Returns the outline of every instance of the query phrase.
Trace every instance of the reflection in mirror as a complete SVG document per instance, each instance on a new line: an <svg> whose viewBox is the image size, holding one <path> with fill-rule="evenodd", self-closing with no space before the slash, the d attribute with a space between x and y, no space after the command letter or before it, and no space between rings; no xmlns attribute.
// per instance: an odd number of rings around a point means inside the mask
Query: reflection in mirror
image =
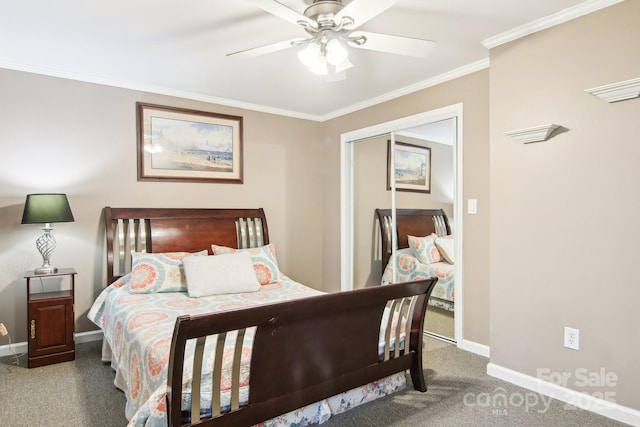
<svg viewBox="0 0 640 427"><path fill-rule="evenodd" d="M453 259L453 236L454 166L455 118L401 131L377 136L354 144L353 172L354 252L354 288L415 280L422 277L439 276L439 283L430 302L428 329L433 333L453 341L454 334L453 311L453 265L442 258L442 251L448 250L449 262ZM412 241L416 244L410 249L409 236L413 236ZM385 223L388 231L385 239Z"/></svg>
<svg viewBox="0 0 640 427"><path fill-rule="evenodd" d="M414 149L414 163L424 159L424 167L412 166L415 170L411 171L407 165L396 160L395 176L397 180L402 180L406 174L419 185L421 180L428 180L428 191L418 192L415 188L400 184L396 187L396 207L395 216L398 244L394 257L395 282L413 281L418 277L438 277L438 282L430 299L424 328L433 335L453 341L455 336L454 329L454 259L453 255L454 237L454 192L455 188L454 153L456 119L452 118L396 133L396 153L401 152L407 143L412 147L423 147L430 155L421 156L419 149ZM408 192L407 187L413 190Z"/></svg>

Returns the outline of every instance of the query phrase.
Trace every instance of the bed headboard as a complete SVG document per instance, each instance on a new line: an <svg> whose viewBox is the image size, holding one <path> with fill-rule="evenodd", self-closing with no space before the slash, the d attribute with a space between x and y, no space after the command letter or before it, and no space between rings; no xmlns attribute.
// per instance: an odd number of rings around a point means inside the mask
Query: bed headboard
<svg viewBox="0 0 640 427"><path fill-rule="evenodd" d="M439 236L452 234L446 214L443 209L396 209L396 234L398 249L409 247L407 235L419 237L427 236L435 232ZM382 271L383 273L391 256L392 242L392 213L391 209L376 209L376 214L380 225L381 237L381 253Z"/></svg>
<svg viewBox="0 0 640 427"><path fill-rule="evenodd" d="M258 247L269 243L268 228L263 208L249 209L193 209L171 208L118 208L104 207L107 253L107 284L111 283L131 270L131 252L196 252L206 249L211 253L211 244L238 248Z"/></svg>

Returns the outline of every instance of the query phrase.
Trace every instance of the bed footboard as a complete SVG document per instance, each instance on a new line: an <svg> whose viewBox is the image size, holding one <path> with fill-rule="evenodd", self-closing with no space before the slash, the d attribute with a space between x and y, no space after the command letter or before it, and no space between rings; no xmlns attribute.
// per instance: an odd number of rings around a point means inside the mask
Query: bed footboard
<svg viewBox="0 0 640 427"><path fill-rule="evenodd" d="M170 426L198 425L207 426L249 426L396 373L410 369L414 389L426 391L422 362L422 330L427 302L437 279L420 281L334 293L245 309L205 315L178 317L175 326L169 362L167 408ZM214 363L212 408L206 411L212 416L200 419L199 381L206 339L223 339L227 332L238 331L239 337L243 336L245 329L256 327L250 363L250 386L248 404L240 406L238 388L241 345L236 346L232 371L231 408L226 412L220 412L220 372L215 371L222 363ZM196 340L193 370L192 400L190 422L185 424L181 418L181 403L185 350L188 340Z"/></svg>

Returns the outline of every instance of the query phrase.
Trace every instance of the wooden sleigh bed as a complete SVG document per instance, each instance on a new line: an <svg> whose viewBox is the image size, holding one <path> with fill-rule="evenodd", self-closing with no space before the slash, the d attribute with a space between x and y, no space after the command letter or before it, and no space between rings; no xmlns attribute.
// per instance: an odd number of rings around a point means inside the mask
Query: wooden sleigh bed
<svg viewBox="0 0 640 427"><path fill-rule="evenodd" d="M277 425L282 414L297 414L299 410L351 392L359 387L409 372L415 389L426 392L422 361L422 329L427 302L437 280L431 279L396 285L325 294L299 284L282 275L277 282L261 284L259 291L191 298L186 291L134 293L135 272L130 271L140 257L186 252L191 256L209 256L217 246L254 252L270 247L275 261L275 252L270 244L266 219L263 209L167 209L106 207L104 211L107 248L107 275L110 285L100 294L88 315L104 331L106 351L116 372L116 385L126 392L129 424L149 426L164 425L174 426L197 425L224 426ZM152 341L148 346L126 339L140 332ZM293 423L290 417L281 423Z"/></svg>
<svg viewBox="0 0 640 427"><path fill-rule="evenodd" d="M376 209L376 216L380 225L382 276L381 282L384 284L411 281L436 276L439 280L433 291L429 304L448 311L454 311L454 259L453 246L454 242L449 223L446 213L441 209L396 209L396 224L395 232L392 223L392 209ZM417 256L415 248L410 248L409 236L417 237L422 242L428 242L435 255ZM396 252L395 263L392 253L394 232L396 243ZM433 243L429 243L429 239L433 239Z"/></svg>

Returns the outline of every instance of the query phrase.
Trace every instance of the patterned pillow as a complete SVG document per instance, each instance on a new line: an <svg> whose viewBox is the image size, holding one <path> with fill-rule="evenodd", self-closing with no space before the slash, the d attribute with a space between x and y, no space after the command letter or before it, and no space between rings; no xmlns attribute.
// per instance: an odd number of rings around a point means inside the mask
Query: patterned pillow
<svg viewBox="0 0 640 427"><path fill-rule="evenodd" d="M429 264L443 261L442 257L435 244L435 240L438 236L434 233L428 236L422 237L408 236L409 246L417 259L424 264Z"/></svg>
<svg viewBox="0 0 640 427"><path fill-rule="evenodd" d="M277 282L281 280L281 277L277 262L275 250L275 246L271 244L256 248L238 249L212 244L212 250L214 255L218 255L232 253L240 251L247 251L251 256L253 265L257 278L261 285L265 285Z"/></svg>
<svg viewBox="0 0 640 427"><path fill-rule="evenodd" d="M187 252L155 253L150 253L132 252L132 266L130 292L135 293L183 292L187 290L184 272L183 261L186 257L193 256L205 256L209 253L205 250L194 254Z"/></svg>

